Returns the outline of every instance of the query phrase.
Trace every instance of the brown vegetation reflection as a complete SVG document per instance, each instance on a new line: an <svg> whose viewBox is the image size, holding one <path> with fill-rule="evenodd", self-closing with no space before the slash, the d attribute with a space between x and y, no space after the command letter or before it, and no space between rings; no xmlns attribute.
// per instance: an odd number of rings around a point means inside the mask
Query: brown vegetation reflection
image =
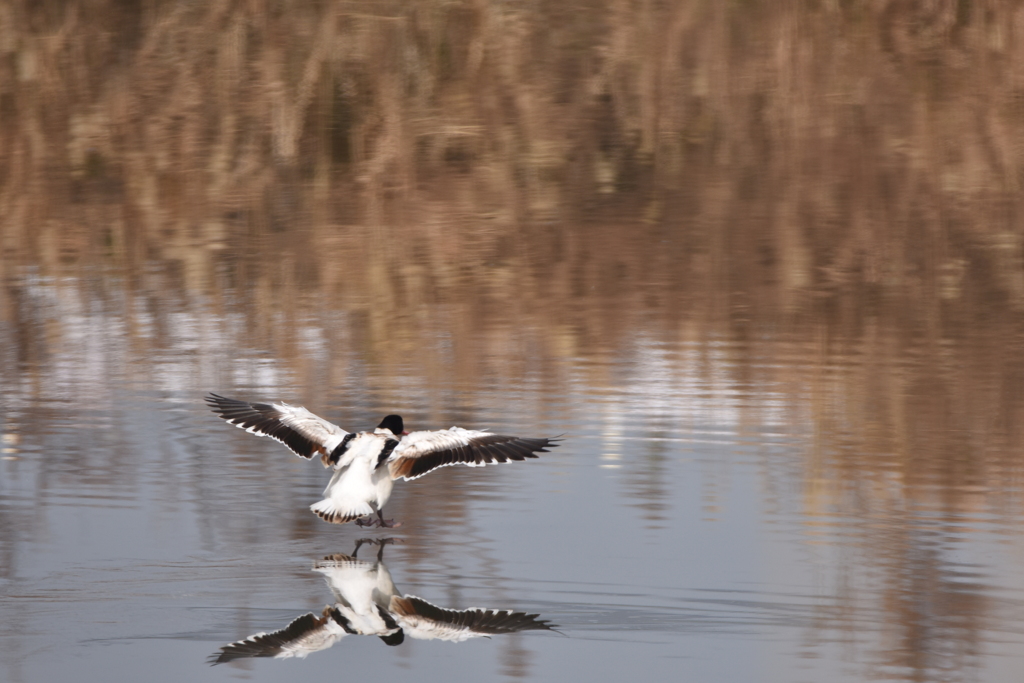
<svg viewBox="0 0 1024 683"><path fill-rule="evenodd" d="M757 424L761 395L782 395L794 421L808 419L814 437L801 462L802 500L810 525L837 515L873 520L857 552L882 568L899 655L884 665L927 671L921 652L974 649L988 609L981 593L947 579L941 555L919 544L913 510L930 510L937 534L985 515L1020 527L1024 409L1024 201L1024 7L1012 2L556 2L102 2L0 0L0 319L12 344L2 375L32 376L61 344L61 321L48 320L24 277L75 278L85 297L109 302L138 358L160 349L174 330L170 312L196 304L239 321L224 326L238 346L267 350L306 385L341 386L345 368L309 361L297 332L304 320L342 316L355 337L326 340L328 359L343 346L385 365L417 357L421 375L471 387L536 371L557 387L567 360L603 360L627 353L638 332L665 343L728 343L728 370L747 397L744 420ZM923 628L906 597L924 591L955 623L930 631L943 647L919 642ZM632 486L656 520L661 499L656 449ZM582 365L590 386L611 385L606 362Z"/></svg>

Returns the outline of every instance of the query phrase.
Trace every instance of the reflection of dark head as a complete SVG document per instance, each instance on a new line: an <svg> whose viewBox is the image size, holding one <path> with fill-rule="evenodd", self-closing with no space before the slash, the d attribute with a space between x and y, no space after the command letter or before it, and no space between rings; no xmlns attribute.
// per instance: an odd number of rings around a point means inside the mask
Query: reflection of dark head
<svg viewBox="0 0 1024 683"><path fill-rule="evenodd" d="M398 629L397 631L389 635L379 636L384 643L390 646L396 646L402 644L404 641L404 632L402 629Z"/></svg>

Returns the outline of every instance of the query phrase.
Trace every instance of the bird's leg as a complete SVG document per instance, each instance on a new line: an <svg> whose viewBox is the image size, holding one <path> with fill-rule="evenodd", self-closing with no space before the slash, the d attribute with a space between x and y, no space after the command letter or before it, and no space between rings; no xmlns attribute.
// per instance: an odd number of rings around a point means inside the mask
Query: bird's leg
<svg viewBox="0 0 1024 683"><path fill-rule="evenodd" d="M383 518L381 509L378 508L377 511L378 520L376 522L377 526L387 528L395 528L401 525L401 522L396 523L393 519L391 520L386 520Z"/></svg>
<svg viewBox="0 0 1024 683"><path fill-rule="evenodd" d="M363 545L368 543L373 544L377 542L372 539L368 538L361 538L356 541L356 545L354 550L351 555L351 557L356 558L359 550Z"/></svg>
<svg viewBox="0 0 1024 683"><path fill-rule="evenodd" d="M377 538L374 542L378 544L379 548L377 555L378 562L383 562L384 546L392 544L399 542L395 538L391 537L386 537L384 538Z"/></svg>
<svg viewBox="0 0 1024 683"><path fill-rule="evenodd" d="M373 526L377 524L376 520L373 520L371 516L367 516L365 517L358 518L354 520L354 521L357 526L364 527L369 527Z"/></svg>

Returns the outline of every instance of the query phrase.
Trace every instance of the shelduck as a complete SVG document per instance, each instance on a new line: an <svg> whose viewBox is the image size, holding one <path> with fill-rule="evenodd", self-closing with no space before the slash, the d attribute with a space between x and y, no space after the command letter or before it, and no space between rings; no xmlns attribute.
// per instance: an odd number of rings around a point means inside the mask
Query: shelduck
<svg viewBox="0 0 1024 683"><path fill-rule="evenodd" d="M407 636L415 639L457 642L530 630L554 631L556 625L534 613L480 608L457 610L439 607L413 595L404 595L397 589L383 560L384 547L394 541L389 538L379 539L359 539L351 555L333 554L314 564L313 569L323 575L335 600L318 614L311 612L295 618L285 627L277 631L256 633L244 639L223 646L207 659L210 664L220 664L246 658L263 657L279 659L302 658L335 645L348 635L376 636L390 647L402 644ZM375 562L357 558L360 547L367 543L379 546Z"/></svg>
<svg viewBox="0 0 1024 683"><path fill-rule="evenodd" d="M506 436L455 427L443 430L406 432L400 415L387 415L373 431L349 432L301 407L280 403L252 403L210 393L205 399L210 408L221 418L251 433L280 441L298 456L309 460L318 454L325 468L333 469L334 473L324 492L324 498L310 506L311 511L325 521L341 524L354 520L360 526L398 526L393 521L384 519L382 509L390 497L395 479L416 479L438 468L458 464L474 466L525 460L558 445L558 439Z"/></svg>

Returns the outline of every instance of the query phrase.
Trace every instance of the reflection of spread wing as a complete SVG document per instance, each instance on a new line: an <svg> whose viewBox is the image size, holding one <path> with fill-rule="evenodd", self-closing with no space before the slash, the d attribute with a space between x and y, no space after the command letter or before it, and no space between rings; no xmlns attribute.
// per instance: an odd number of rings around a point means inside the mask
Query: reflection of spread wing
<svg viewBox="0 0 1024 683"><path fill-rule="evenodd" d="M270 633L260 633L222 647L219 652L210 656L209 663L215 665L243 658L262 657L285 658L296 657L303 658L311 653L331 647L351 631L334 608L327 606L319 617L312 613L308 613L295 619L283 629Z"/></svg>
<svg viewBox="0 0 1024 683"><path fill-rule="evenodd" d="M548 621L538 618L539 614L474 608L460 611L444 609L414 596L396 597L391 598L390 610L395 619L408 636L419 639L438 639L459 642L475 637L512 633L527 630L552 630L553 626Z"/></svg>
<svg viewBox="0 0 1024 683"><path fill-rule="evenodd" d="M542 438L527 438L497 435L484 431L476 431L453 427L446 430L413 432L403 437L388 459L388 465L393 478L414 479L440 467L456 464L475 466L536 458L536 453L545 452L547 447L558 446L554 439Z"/></svg>
<svg viewBox="0 0 1024 683"><path fill-rule="evenodd" d="M329 455L344 439L347 434L343 429L319 417L302 407L282 403L277 404L252 403L224 397L212 393L204 399L214 412L228 422L257 435L270 437L283 443L299 456L308 459L318 454Z"/></svg>

